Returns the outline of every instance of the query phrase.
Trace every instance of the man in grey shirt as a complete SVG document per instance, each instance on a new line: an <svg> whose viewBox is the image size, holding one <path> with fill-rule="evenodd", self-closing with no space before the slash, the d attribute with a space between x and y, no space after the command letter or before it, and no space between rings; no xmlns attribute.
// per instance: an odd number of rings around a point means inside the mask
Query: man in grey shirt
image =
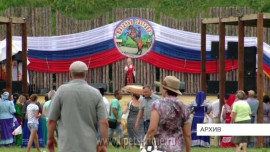
<svg viewBox="0 0 270 152"><path fill-rule="evenodd" d="M257 119L257 114L259 103L259 102L255 97L255 92L253 90L249 90L248 93L247 103L249 104L252 114L251 115L251 123L255 123L256 117ZM248 144L248 147L253 147L255 143L255 138L257 137L252 136L254 137L250 137Z"/></svg>
<svg viewBox="0 0 270 152"><path fill-rule="evenodd" d="M160 97L154 94L151 89L150 86L144 86L143 89L143 97L141 101L141 103L135 125L135 129L138 130L139 126L139 122L142 117L143 117L144 121L144 128L145 134L147 131L150 123L151 111L151 106L153 102L154 101Z"/></svg>
<svg viewBox="0 0 270 152"><path fill-rule="evenodd" d="M54 131L56 127L56 122L58 126L59 136L58 140L59 144L59 152L96 152L96 148L100 152L106 151L108 132L108 121L105 113L105 109L102 97L98 90L94 88L87 84L85 80L87 76L87 68L86 64L80 61L76 61L71 64L69 68L70 72L70 76L72 80L68 83L60 86L57 91L55 96L51 103L48 116L48 148L50 152L54 152L54 147L57 143L54 136ZM97 123L99 123L101 135L100 143L97 146Z"/></svg>
<svg viewBox="0 0 270 152"><path fill-rule="evenodd" d="M255 97L255 92L253 90L249 90L248 92L248 96L247 101L251 109L252 114L251 117L251 123L254 123L255 121L256 116L257 118L257 114L259 103L259 102Z"/></svg>

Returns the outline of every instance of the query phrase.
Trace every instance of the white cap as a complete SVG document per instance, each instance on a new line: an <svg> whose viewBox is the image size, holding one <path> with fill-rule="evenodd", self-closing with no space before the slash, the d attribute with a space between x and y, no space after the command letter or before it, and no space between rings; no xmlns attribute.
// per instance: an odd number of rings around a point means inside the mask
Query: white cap
<svg viewBox="0 0 270 152"><path fill-rule="evenodd" d="M87 66L84 62L80 61L76 61L72 63L69 68L70 72L84 72L88 70Z"/></svg>
<svg viewBox="0 0 270 152"><path fill-rule="evenodd" d="M248 93L249 96L254 97L255 96L255 92L253 90L249 90Z"/></svg>

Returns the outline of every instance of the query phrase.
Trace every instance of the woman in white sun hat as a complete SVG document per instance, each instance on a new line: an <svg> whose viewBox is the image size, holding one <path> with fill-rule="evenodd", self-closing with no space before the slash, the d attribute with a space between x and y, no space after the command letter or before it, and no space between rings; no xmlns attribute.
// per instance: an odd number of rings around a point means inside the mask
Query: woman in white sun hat
<svg viewBox="0 0 270 152"><path fill-rule="evenodd" d="M142 96L143 86L133 85L129 85L127 86L126 86L122 89L124 90L131 93L131 101L124 107L123 114L126 114L127 116L127 127L128 135L129 139L128 140L132 147L141 143L145 133L144 132L144 123L143 119L140 119L139 124L139 128L137 129L135 129L135 125L137 116L139 112L139 108L141 104L141 103L139 100L141 94Z"/></svg>

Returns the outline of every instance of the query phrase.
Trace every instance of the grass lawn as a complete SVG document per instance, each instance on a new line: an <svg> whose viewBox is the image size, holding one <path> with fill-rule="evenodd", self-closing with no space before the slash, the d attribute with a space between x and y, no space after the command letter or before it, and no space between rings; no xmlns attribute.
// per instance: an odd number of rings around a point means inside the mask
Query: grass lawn
<svg viewBox="0 0 270 152"><path fill-rule="evenodd" d="M210 148L192 148L192 152L224 152L232 152L236 150L233 148L220 148L212 147ZM0 148L0 152L25 152L26 150L25 148L15 147L11 148ZM137 148L131 149L126 149L124 150L120 148L119 149L115 148L110 145L107 150L109 152L117 152L122 151L133 152L137 152L140 150ZM248 149L248 152L270 152L270 149L265 149L252 148ZM41 152L48 152L48 150L46 149L41 149ZM31 149L31 152L36 152L36 149ZM57 150L55 151L57 152Z"/></svg>

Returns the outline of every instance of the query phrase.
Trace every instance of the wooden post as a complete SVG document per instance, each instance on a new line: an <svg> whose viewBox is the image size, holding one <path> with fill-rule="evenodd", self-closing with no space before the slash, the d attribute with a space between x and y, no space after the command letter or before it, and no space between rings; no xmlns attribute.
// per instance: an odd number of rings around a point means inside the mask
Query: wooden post
<svg viewBox="0 0 270 152"><path fill-rule="evenodd" d="M6 40L6 89L9 93L9 99L11 99L12 91L12 19L10 18L8 23L6 25L7 29Z"/></svg>
<svg viewBox="0 0 270 152"><path fill-rule="evenodd" d="M22 25L22 93L26 93L28 92L27 87L27 73L28 75L27 70L27 27L26 18L25 21Z"/></svg>
<svg viewBox="0 0 270 152"><path fill-rule="evenodd" d="M206 91L206 23L205 25L202 21L201 24L201 89L200 87L201 91L202 91L206 93L207 89Z"/></svg>
<svg viewBox="0 0 270 152"><path fill-rule="evenodd" d="M263 14L261 13L259 13L257 17L257 57L257 68L258 66L257 73L257 98L259 102L258 116L257 123L263 123L263 94L264 84L263 77L264 79L263 66ZM258 147L261 148L263 147L263 136L259 136L258 139Z"/></svg>
<svg viewBox="0 0 270 152"><path fill-rule="evenodd" d="M220 107L220 111L221 111L223 104L224 106L225 89L225 83L226 79L225 74L225 24L219 18L219 91Z"/></svg>
<svg viewBox="0 0 270 152"><path fill-rule="evenodd" d="M239 20L241 19L239 17L238 24L238 90L244 90L244 22Z"/></svg>

